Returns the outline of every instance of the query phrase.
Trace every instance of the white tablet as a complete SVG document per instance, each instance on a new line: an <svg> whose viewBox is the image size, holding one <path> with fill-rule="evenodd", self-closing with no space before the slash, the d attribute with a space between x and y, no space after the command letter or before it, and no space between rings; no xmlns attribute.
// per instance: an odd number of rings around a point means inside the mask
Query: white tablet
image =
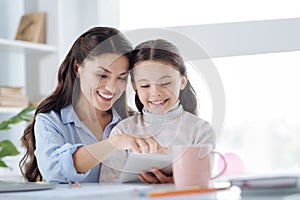
<svg viewBox="0 0 300 200"><path fill-rule="evenodd" d="M171 155L167 154L145 154L131 153L128 158L126 163L121 173L119 178L119 182L123 183L126 182L141 182L138 177L141 172L149 172L154 168L160 169L164 174L168 175L172 174L172 160Z"/></svg>

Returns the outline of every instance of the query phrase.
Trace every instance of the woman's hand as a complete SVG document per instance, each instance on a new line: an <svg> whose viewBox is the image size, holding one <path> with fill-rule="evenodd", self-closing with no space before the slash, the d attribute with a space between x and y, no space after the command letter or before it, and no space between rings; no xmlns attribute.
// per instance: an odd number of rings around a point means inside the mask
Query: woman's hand
<svg viewBox="0 0 300 200"><path fill-rule="evenodd" d="M140 180L145 183L157 184L160 183L174 183L173 177L172 175L168 176L163 173L163 172L158 169L154 168L156 169L152 169L151 172L144 172L139 175Z"/></svg>
<svg viewBox="0 0 300 200"><path fill-rule="evenodd" d="M164 151L164 148L157 142L153 136L146 137L144 136L125 134L119 134L109 138L109 140L112 144L116 146L117 149L130 149L137 153L151 153L160 152Z"/></svg>

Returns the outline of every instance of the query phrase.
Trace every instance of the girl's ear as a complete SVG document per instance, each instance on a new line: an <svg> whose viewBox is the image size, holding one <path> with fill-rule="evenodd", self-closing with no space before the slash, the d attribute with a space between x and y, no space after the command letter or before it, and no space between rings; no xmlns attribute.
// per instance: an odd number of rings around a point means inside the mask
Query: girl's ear
<svg viewBox="0 0 300 200"><path fill-rule="evenodd" d="M184 76L183 76L181 81L181 85L180 89L183 90L186 86L188 82L188 79L186 75Z"/></svg>

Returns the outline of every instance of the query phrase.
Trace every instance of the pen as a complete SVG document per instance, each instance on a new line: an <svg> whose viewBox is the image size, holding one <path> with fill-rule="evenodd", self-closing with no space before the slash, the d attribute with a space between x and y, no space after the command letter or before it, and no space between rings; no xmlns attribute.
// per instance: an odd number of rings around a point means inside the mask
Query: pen
<svg viewBox="0 0 300 200"><path fill-rule="evenodd" d="M139 195L141 196L156 197L168 196L177 195L191 194L196 193L203 193L214 192L218 190L214 188L189 188L187 189L180 189L170 190L160 191L156 191L145 193L141 192Z"/></svg>

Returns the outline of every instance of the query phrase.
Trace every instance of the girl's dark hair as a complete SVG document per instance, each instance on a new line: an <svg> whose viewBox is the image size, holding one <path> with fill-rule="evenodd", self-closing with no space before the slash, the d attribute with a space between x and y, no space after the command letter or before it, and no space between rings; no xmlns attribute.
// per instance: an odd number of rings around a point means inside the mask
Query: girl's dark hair
<svg viewBox="0 0 300 200"><path fill-rule="evenodd" d="M76 81L76 69L75 60L80 66L86 58L92 58L101 54L108 53L112 53L124 55L131 61L132 45L117 29L109 27L94 27L84 33L76 40L60 66L58 73L58 83L54 92L42 101L38 106L35 112L33 120L24 131L24 133L21 139L23 145L26 149L26 153L19 163L19 166L23 175L27 181L38 181L42 180L42 176L38 168L36 159L34 152L36 147L35 142L34 127L37 114L42 113L46 113L52 110L59 113L61 109L71 104L72 104L72 97L76 96L75 92L80 90L78 81ZM128 114L128 108L126 102L125 91L120 98L113 104L121 118L125 118Z"/></svg>
<svg viewBox="0 0 300 200"><path fill-rule="evenodd" d="M149 40L138 45L134 50L133 65L135 65L143 61L151 60L155 61L159 61L170 64L175 69L179 71L182 76L185 76L187 73L186 67L183 59L177 47L173 44L165 40L161 39L155 40ZM184 109L184 110L196 115L198 114L197 97L195 92L192 86L188 80L186 87L180 91L179 98L180 102ZM137 92L135 95L135 103L137 108L141 113L144 106L141 102L139 98ZM132 82L134 81L133 72L134 68L130 72Z"/></svg>

